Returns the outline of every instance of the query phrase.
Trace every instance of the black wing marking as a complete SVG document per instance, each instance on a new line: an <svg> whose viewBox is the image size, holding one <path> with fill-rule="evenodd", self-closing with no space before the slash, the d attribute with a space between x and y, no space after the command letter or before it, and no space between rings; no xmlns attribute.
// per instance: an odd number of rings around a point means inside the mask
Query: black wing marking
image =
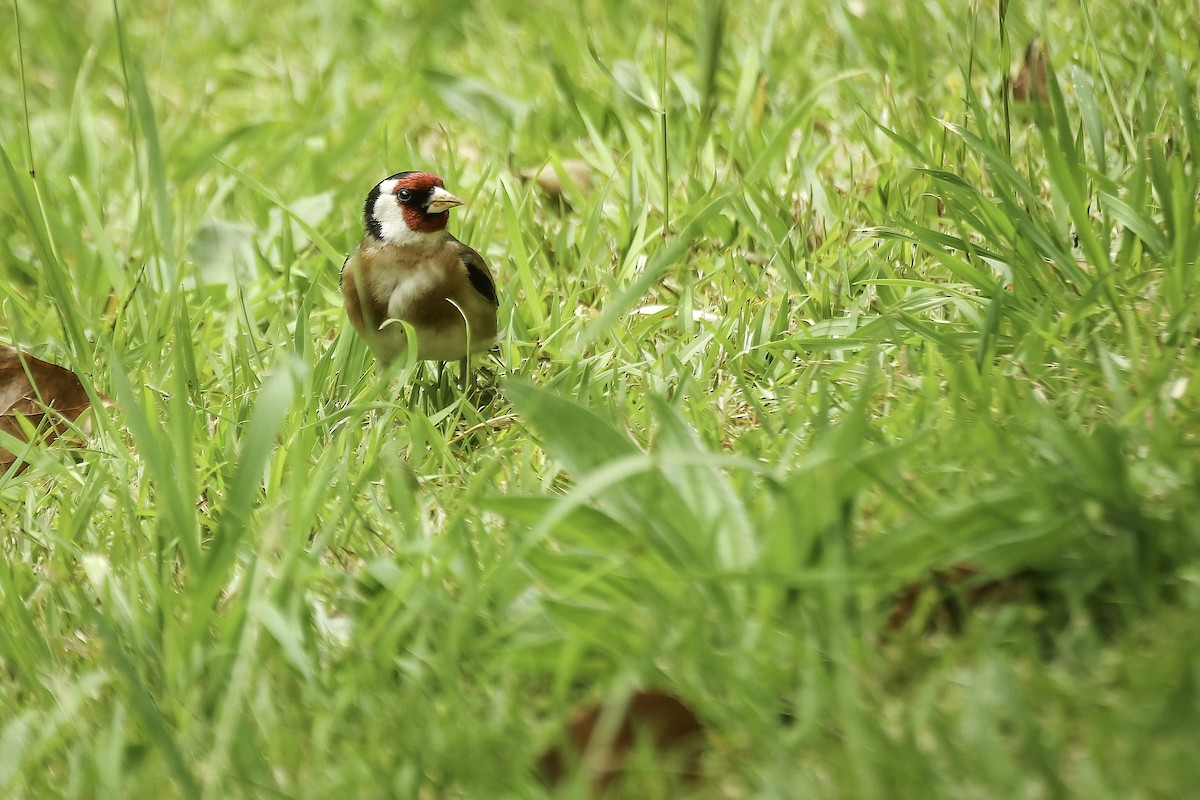
<svg viewBox="0 0 1200 800"><path fill-rule="evenodd" d="M466 268L469 281L474 289L481 295L488 299L495 306L499 305L496 287L483 259L477 252L463 244L461 258Z"/></svg>

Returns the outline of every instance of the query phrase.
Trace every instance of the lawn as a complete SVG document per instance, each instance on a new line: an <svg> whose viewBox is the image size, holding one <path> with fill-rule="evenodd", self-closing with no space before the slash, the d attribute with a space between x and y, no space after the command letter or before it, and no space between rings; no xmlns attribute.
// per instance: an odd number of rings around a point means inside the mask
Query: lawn
<svg viewBox="0 0 1200 800"><path fill-rule="evenodd" d="M93 404L89 428L31 448L0 436L22 458L0 473L0 795L10 798L552 797L535 768L580 708L595 703L612 722L635 691L666 692L689 705L706 730L699 781L685 782L674 759L643 741L628 763L623 796L723 798L1179 798L1200 786L1200 111L1200 13L1194 3L743 0L401 3L9 0L0 73L0 342L75 371ZM434 171L465 201L450 229L485 255L500 287L501 346L476 362L476 388L458 391L455 366L378 367L346 321L337 285L342 260L362 235L362 199L379 179L406 168ZM590 178L552 197L528 176L583 161ZM582 772L554 791L589 798Z"/></svg>

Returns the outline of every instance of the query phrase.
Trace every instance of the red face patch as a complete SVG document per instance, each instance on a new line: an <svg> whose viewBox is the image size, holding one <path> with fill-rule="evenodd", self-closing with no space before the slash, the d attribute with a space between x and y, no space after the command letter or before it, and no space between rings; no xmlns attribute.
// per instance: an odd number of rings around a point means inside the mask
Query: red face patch
<svg viewBox="0 0 1200 800"><path fill-rule="evenodd" d="M441 178L431 173L423 172L412 172L397 181L394 191L398 193L402 189L406 188L418 193L431 191L434 187L440 187L444 188L444 183Z"/></svg>
<svg viewBox="0 0 1200 800"><path fill-rule="evenodd" d="M444 188L444 181L439 177L429 172L412 172L397 181L394 190L406 224L411 230L421 233L430 233L445 229L448 222L450 212L426 213L425 207L429 194L435 187ZM412 200L405 200L405 192L411 193Z"/></svg>

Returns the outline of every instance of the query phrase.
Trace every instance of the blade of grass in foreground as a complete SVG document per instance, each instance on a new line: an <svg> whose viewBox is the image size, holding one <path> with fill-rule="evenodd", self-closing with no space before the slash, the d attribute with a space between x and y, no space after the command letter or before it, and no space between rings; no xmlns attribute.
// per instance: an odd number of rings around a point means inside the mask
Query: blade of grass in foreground
<svg viewBox="0 0 1200 800"><path fill-rule="evenodd" d="M147 394L135 392L130 377L125 371L116 352L109 348L108 357L118 407L122 410L138 453L158 499L156 526L159 538L156 548L160 562L158 569L161 578L167 574L168 551L174 546L179 546L189 569L199 570L201 566L200 534L193 498L185 497L180 477L181 464L173 459L171 453L190 462L194 456L192 452L176 453L169 431L152 421L154 417L140 399ZM176 406L175 410L190 410L190 406Z"/></svg>
<svg viewBox="0 0 1200 800"><path fill-rule="evenodd" d="M297 377L293 372L300 368L296 362L291 362L268 377L259 390L252 416L247 424L237 465L227 485L227 495L221 509L221 517L204 565L204 590L197 593L197 612L211 607L212 600L228 578L228 568L237 555L237 546L249 532L248 519L253 504L260 495L264 471L279 433L287 418L287 413L292 404Z"/></svg>
<svg viewBox="0 0 1200 800"><path fill-rule="evenodd" d="M138 671L121 644L119 638L103 612L87 601L82 604L98 628L106 646L106 652L123 680L136 715L146 729L150 741L159 749L185 797L191 800L200 800L202 793L198 781L189 768L176 740L170 724L159 709L152 694L144 684Z"/></svg>

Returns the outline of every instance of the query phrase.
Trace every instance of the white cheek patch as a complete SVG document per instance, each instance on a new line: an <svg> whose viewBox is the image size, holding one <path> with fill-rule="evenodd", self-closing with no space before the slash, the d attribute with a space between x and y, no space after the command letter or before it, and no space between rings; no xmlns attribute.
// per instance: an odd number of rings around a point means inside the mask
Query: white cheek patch
<svg viewBox="0 0 1200 800"><path fill-rule="evenodd" d="M379 196L376 198L373 210L374 219L380 225L380 238L389 243L400 245L413 244L421 240L425 235L410 229L404 218L403 210L394 193L395 180L383 183Z"/></svg>

